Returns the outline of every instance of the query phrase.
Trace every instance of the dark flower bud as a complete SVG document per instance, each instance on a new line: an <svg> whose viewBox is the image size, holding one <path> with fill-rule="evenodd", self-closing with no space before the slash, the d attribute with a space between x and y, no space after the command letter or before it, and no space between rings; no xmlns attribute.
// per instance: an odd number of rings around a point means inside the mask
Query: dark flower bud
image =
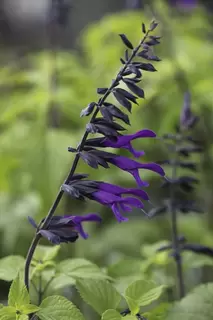
<svg viewBox="0 0 213 320"><path fill-rule="evenodd" d="M86 108L81 111L80 116L81 117L90 115L94 110L94 109L97 104L95 102L91 102Z"/></svg>
<svg viewBox="0 0 213 320"><path fill-rule="evenodd" d="M183 146L177 147L176 151L181 155L185 157L189 157L191 153L199 153L203 151L203 148L200 146L192 145L188 145L190 146Z"/></svg>
<svg viewBox="0 0 213 320"><path fill-rule="evenodd" d="M67 215L63 216L54 216L51 220L47 229L39 229L37 233L44 237L51 242L56 245L63 243L74 242L78 239L79 235L80 234L84 239L88 238L88 235L84 230L82 226L82 222L101 222L101 218L96 214L87 214L89 215L81 216L71 216ZM35 227L37 228L35 221L31 218L29 218L30 223Z"/></svg>
<svg viewBox="0 0 213 320"><path fill-rule="evenodd" d="M180 128L183 130L187 130L191 128L197 123L198 119L198 117L193 114L191 110L191 102L190 95L187 91L184 96L184 103L181 114L180 119Z"/></svg>
<svg viewBox="0 0 213 320"><path fill-rule="evenodd" d="M193 177L187 176L181 176L181 177L174 179L165 179L162 185L162 187L167 187L171 185L171 184L178 185L185 191L189 192L193 190L194 188L193 184L195 184L199 183L199 180Z"/></svg>

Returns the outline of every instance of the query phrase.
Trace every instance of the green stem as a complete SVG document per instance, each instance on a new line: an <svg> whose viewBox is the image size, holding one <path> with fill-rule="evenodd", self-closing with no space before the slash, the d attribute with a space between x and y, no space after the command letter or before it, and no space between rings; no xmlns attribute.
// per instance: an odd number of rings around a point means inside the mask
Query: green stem
<svg viewBox="0 0 213 320"><path fill-rule="evenodd" d="M172 239L173 247L173 251L175 255L174 257L176 264L176 269L178 285L179 296L180 300L185 294L185 289L183 277L182 261L181 252L179 244L178 230L177 211L174 204L175 198L175 187L172 183L170 186L170 205L171 219ZM176 156L173 159L174 162L172 166L172 176L171 174L172 181L176 179L177 177L177 173ZM176 151L175 149L175 154L176 155Z"/></svg>

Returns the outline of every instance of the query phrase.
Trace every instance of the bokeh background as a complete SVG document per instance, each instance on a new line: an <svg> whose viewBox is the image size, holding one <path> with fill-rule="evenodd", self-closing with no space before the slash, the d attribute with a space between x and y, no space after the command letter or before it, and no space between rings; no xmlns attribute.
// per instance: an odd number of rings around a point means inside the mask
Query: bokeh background
<svg viewBox="0 0 213 320"><path fill-rule="evenodd" d="M117 34L125 33L133 43L137 44L141 36L141 22L149 23L154 16L159 22L158 32L162 37L161 45L156 48L156 53L163 60L156 65L157 73L145 74L142 84L147 98L132 110L130 133L145 128L153 129L159 136L174 131L178 121L183 102L183 96L186 91L191 91L193 109L200 117L200 121L193 135L200 140L204 150L196 159L200 165L199 177L201 181L193 196L204 210L202 215L190 214L180 216L179 222L180 232L190 241L213 247L213 148L213 26L212 22L213 4L211 0L205 1L117 0L80 0L71 2L67 24L50 28L49 18L50 0L2 0L0 6L0 187L0 258L13 254L25 256L33 235L33 230L26 219L30 214L37 222L45 216L54 199L60 186L70 167L73 157L67 150L68 146L76 146L82 135L87 120L79 117L80 112L89 102L97 100L96 88L108 86L121 65L119 59L125 50ZM91 237L86 241L81 239L72 245L62 246L60 257L82 257L90 259L102 267L123 259L135 258L135 263L146 258L154 254L157 242L170 239L171 235L169 217L165 215L149 220L142 212L133 212L129 223L118 224L110 211L93 203L80 203L65 196L58 210L58 214L81 214L91 212L99 212L105 220L101 226L87 226ZM131 187L135 185L130 176L114 168L93 170L80 162L78 172L89 173L92 178ZM212 262L201 258L194 258L196 268L187 275L187 286L191 288L198 283L212 280ZM143 161L154 161L164 158L165 148L162 141L145 139L136 143L138 148L147 151ZM144 176L150 183L149 191L153 205L158 205L167 194L160 188L161 182L157 176L144 172ZM6 299L9 284L2 281L0 285L0 299ZM158 266L155 276L166 282L172 280ZM115 276L119 274L119 265L110 271ZM127 274L133 265L127 265Z"/></svg>

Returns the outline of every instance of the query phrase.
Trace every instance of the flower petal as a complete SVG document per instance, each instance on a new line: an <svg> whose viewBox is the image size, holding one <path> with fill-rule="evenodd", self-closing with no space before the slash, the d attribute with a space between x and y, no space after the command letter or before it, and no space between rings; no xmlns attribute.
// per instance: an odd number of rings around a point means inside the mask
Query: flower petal
<svg viewBox="0 0 213 320"><path fill-rule="evenodd" d="M96 201L104 205L113 204L111 203L122 201L122 198L111 193L110 193L103 191L99 190L101 191L94 192L92 195L92 198Z"/></svg>
<svg viewBox="0 0 213 320"><path fill-rule="evenodd" d="M156 137L156 134L152 131L147 129L136 132L135 134L124 135L120 135L118 136L116 141L113 141L107 138L101 141L101 145L104 147L121 148L123 148L129 150L135 157L139 157L143 155L144 155L144 151L138 151L133 148L131 144L131 141L137 139L137 138L152 137Z"/></svg>
<svg viewBox="0 0 213 320"><path fill-rule="evenodd" d="M145 155L145 152L143 151L138 151L133 148L130 142L128 145L123 147L123 148L127 149L132 153L135 158L138 158Z"/></svg>
<svg viewBox="0 0 213 320"><path fill-rule="evenodd" d="M75 228L80 234L84 239L86 239L88 238L88 234L84 231L82 224L82 222L100 222L102 221L101 217L96 214L87 214L89 215L81 216L73 216L73 218L72 220L75 225Z"/></svg>
<svg viewBox="0 0 213 320"><path fill-rule="evenodd" d="M92 221L90 222L101 222L102 220L102 218L98 215L94 213L90 213L92 214L88 214L83 216L72 216L72 220L75 224L77 223L88 222Z"/></svg>
<svg viewBox="0 0 213 320"><path fill-rule="evenodd" d="M139 138L152 137L156 137L156 135L153 131L147 129L139 131L134 134L124 135L120 135L118 136L116 141L115 142L108 139L102 142L103 145L109 147L119 148L124 146L131 142L131 141L136 139Z"/></svg>
<svg viewBox="0 0 213 320"><path fill-rule="evenodd" d="M117 203L114 203L111 207L112 210L115 215L115 216L118 221L118 222L127 221L128 221L128 218L122 216L121 212L120 211Z"/></svg>
<svg viewBox="0 0 213 320"><path fill-rule="evenodd" d="M115 195L130 194L138 197L144 200L149 200L148 194L143 190L134 188L125 188L115 185L108 183L103 182L99 182L99 189L109 193L111 193Z"/></svg>
<svg viewBox="0 0 213 320"><path fill-rule="evenodd" d="M122 201L124 204L132 206L138 208L143 208L144 206L140 200L132 197L127 197L122 199L124 200Z"/></svg>
<svg viewBox="0 0 213 320"><path fill-rule="evenodd" d="M149 185L149 183L145 181L142 181L139 174L139 170L137 169L133 169L135 170L129 170L129 173L132 174L136 181L139 187L148 187Z"/></svg>
<svg viewBox="0 0 213 320"><path fill-rule="evenodd" d="M165 172L161 166L155 163L145 163L147 164L143 163L145 164L141 164L140 168L150 170L157 173L162 176L165 176Z"/></svg>

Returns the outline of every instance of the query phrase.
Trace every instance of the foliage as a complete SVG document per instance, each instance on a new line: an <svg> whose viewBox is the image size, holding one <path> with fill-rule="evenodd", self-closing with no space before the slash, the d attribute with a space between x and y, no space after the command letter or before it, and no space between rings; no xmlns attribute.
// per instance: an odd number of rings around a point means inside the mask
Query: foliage
<svg viewBox="0 0 213 320"><path fill-rule="evenodd" d="M123 45L117 34L122 34L121 38L128 48L137 44L141 34L141 21L149 22L149 10L141 12L125 12L108 16L85 29L80 40L80 51L57 51L57 59L47 50L26 56L23 60L0 69L1 104L0 131L0 204L1 216L0 223L1 241L0 278L3 289L0 298L4 302L0 306L0 320L27 320L32 313L42 320L83 319L122 320L147 319L151 320L200 319L208 320L212 318L211 302L213 289L211 276L213 263L211 247L213 242L212 229L212 121L213 117L212 100L212 30L205 11L199 7L193 9L193 13L179 14L170 11L163 1L152 1L152 9L158 18L163 43L153 51L163 60L157 65L158 72L153 75L144 71L143 92L139 88L137 92L146 97L138 105L134 104L131 117L131 134L144 126L156 131L159 137L167 132L174 132L174 128L178 122L183 95L186 89L192 93L192 109L200 116L200 123L193 133L193 138L198 139L203 148L202 158L192 155L192 161L200 161L200 173L196 175L202 182L191 197L198 200L205 212L201 215L178 215L180 235L185 234L189 243L203 243L203 249L211 249L208 253L202 252L198 254L182 251L182 264L187 295L181 300L176 302L175 266L172 247L166 252L156 251L161 247L170 245L171 232L169 219L162 215L153 220L142 216L140 210L134 210L132 219L126 223L118 224L110 217L108 208L97 208L105 220L101 226L86 226L91 237L86 241L80 240L67 246L47 246L43 244L37 246L30 269L30 280L32 284L29 294L22 278L26 253L33 230L28 227L27 216L31 216L37 221L42 219L47 213L58 188L73 158L67 151L68 146L75 147L77 141L81 139L83 129L86 125L86 117L79 122L79 115L83 108L87 114L89 101L97 101L120 66L119 58L123 55ZM86 172L96 181L105 181L129 188L134 186L129 175L112 166L107 172L104 168L96 170L80 160L77 172ZM168 155L164 143L144 139L142 143L135 141L134 145L145 150L144 162L161 159ZM150 182L149 194L152 201L145 206L145 211L169 196L159 188L159 182L146 170L142 178ZM96 211L96 204L89 202L80 202L66 198L60 205L59 212ZM56 72L58 85L55 92L50 91L51 71ZM108 101L119 106L115 93ZM127 152L119 149L114 152L120 156L125 156ZM6 289L10 285L7 306ZM119 88L126 88L123 82ZM188 195L181 195L186 201ZM200 285L201 281L210 283ZM94 91L98 86L99 92Z"/></svg>

